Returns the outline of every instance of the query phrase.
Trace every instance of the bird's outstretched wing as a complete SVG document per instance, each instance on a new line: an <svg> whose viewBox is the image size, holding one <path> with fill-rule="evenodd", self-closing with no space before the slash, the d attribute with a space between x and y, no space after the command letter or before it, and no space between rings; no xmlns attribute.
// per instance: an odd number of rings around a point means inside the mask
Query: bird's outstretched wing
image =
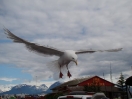
<svg viewBox="0 0 132 99"><path fill-rule="evenodd" d="M119 49L115 49L103 50L83 50L75 51L76 55L77 54L89 53L100 52L106 52L104 51L109 52L117 52L122 50L122 48L117 48Z"/></svg>
<svg viewBox="0 0 132 99"><path fill-rule="evenodd" d="M19 37L18 37L9 31L8 29L4 28L5 34L9 35L7 37L11 39L13 39L14 42L20 43L24 43L29 50L40 53L41 54L48 55L52 55L61 56L64 52L57 49L51 47L41 46L34 43L31 43Z"/></svg>

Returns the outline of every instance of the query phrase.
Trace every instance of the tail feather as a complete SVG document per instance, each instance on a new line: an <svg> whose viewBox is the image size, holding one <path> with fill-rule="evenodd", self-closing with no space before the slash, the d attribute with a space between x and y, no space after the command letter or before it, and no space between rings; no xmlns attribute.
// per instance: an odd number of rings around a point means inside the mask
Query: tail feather
<svg viewBox="0 0 132 99"><path fill-rule="evenodd" d="M63 68L66 66L62 66L61 69L58 63L58 60L57 60L47 63L48 68L53 72L53 77L56 81L57 80L59 79L60 69L63 74L64 76L66 73L66 68ZM63 76L62 78L64 78Z"/></svg>

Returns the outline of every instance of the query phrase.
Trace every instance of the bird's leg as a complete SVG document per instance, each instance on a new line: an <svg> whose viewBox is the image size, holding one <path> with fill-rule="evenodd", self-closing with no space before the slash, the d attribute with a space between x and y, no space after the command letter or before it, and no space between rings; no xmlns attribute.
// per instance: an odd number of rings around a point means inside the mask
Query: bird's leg
<svg viewBox="0 0 132 99"><path fill-rule="evenodd" d="M68 77L70 78L72 76L70 72L69 73L68 65L68 63L66 66L68 71L67 74Z"/></svg>
<svg viewBox="0 0 132 99"><path fill-rule="evenodd" d="M60 73L59 77L62 78L63 75L61 71L61 64L60 67Z"/></svg>

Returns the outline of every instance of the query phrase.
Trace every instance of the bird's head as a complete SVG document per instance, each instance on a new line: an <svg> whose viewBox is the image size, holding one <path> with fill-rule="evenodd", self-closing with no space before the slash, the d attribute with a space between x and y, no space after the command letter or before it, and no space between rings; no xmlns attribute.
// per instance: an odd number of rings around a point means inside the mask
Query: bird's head
<svg viewBox="0 0 132 99"><path fill-rule="evenodd" d="M76 54L72 56L71 57L71 61L75 62L77 66L78 63L77 62L77 55Z"/></svg>
<svg viewBox="0 0 132 99"><path fill-rule="evenodd" d="M67 50L65 54L68 60L71 61L75 62L77 66L77 56L74 51L70 50Z"/></svg>

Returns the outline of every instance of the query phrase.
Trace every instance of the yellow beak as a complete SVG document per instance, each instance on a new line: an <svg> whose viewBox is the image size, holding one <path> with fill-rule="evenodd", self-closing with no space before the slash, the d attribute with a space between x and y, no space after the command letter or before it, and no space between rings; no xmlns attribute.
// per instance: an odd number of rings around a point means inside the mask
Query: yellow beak
<svg viewBox="0 0 132 99"><path fill-rule="evenodd" d="M77 64L75 65L79 65L77 63L77 61L73 61Z"/></svg>

